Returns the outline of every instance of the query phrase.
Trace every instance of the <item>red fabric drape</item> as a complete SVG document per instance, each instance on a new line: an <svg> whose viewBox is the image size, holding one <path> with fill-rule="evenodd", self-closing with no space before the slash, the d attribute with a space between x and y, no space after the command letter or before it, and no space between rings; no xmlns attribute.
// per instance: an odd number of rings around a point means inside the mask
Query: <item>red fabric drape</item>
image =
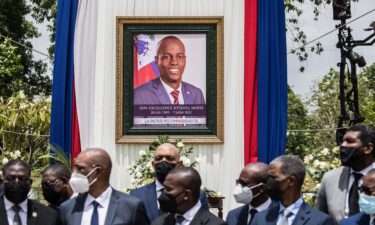
<svg viewBox="0 0 375 225"><path fill-rule="evenodd" d="M251 162L256 162L258 159L258 129L258 93L257 70L257 12L258 0L245 0L245 4L244 39L244 100L244 161L245 165Z"/></svg>
<svg viewBox="0 0 375 225"><path fill-rule="evenodd" d="M71 160L71 165L73 169L75 158L77 157L81 150L80 135L79 131L79 127L77 111L76 102L76 98L74 82L73 83L73 90L72 109L72 141Z"/></svg>

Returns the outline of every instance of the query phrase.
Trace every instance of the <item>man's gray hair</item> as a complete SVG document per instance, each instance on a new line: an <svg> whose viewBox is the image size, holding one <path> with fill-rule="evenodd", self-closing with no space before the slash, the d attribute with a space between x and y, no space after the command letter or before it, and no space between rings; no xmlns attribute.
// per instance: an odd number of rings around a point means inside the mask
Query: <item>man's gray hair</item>
<svg viewBox="0 0 375 225"><path fill-rule="evenodd" d="M301 158L295 155L283 155L274 159L270 164L271 165L276 163L280 163L281 164L281 168L283 173L288 176L294 176L297 178L297 182L302 186L305 177L306 171L304 163L301 159Z"/></svg>

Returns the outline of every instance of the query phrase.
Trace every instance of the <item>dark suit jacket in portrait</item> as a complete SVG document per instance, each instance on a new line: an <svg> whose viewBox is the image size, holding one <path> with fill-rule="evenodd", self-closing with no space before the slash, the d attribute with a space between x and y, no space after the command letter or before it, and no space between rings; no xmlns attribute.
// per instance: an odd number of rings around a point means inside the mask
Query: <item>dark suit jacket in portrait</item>
<svg viewBox="0 0 375 225"><path fill-rule="evenodd" d="M241 206L230 211L229 212L227 216L226 221L228 225L248 225L247 221L249 212L249 204L247 204L242 206ZM272 201L269 207L270 208L277 206L278 203L276 203Z"/></svg>
<svg viewBox="0 0 375 225"><path fill-rule="evenodd" d="M190 224L191 225L226 225L226 223L221 219L217 217L213 214L206 208L201 207L196 214ZM173 214L168 213L163 215L162 215L155 219L151 224L152 225L175 225L175 221L174 216Z"/></svg>
<svg viewBox="0 0 375 225"><path fill-rule="evenodd" d="M144 204L147 214L149 221L151 222L160 215L160 214L157 203L156 186L155 181L151 183L136 189L130 192L130 195L134 196L141 200ZM203 207L208 209L208 201L206 195L203 191L200 191L200 199L202 206Z"/></svg>
<svg viewBox="0 0 375 225"><path fill-rule="evenodd" d="M108 208L107 213L105 220L105 225L148 225L149 223L143 204L140 200L134 197L121 192L117 191L113 189ZM80 225L83 213L85 201L87 194L83 194L78 196L63 203L60 207L60 219L62 225Z"/></svg>
<svg viewBox="0 0 375 225"><path fill-rule="evenodd" d="M342 220L340 223L340 225L369 225L370 223L370 216L367 214L361 212Z"/></svg>
<svg viewBox="0 0 375 225"><path fill-rule="evenodd" d="M346 196L350 175L350 167L340 167L335 169L331 170L324 174L316 199L315 207L321 211L325 213L330 215L334 221L335 224L339 224L339 223L345 216L345 212Z"/></svg>
<svg viewBox="0 0 375 225"><path fill-rule="evenodd" d="M293 221L292 225L332 225L333 223L332 219L328 215L323 213L318 210L313 208L304 202L301 206L298 212ZM276 225L279 213L279 205L278 205L264 211L257 213L252 221L252 225Z"/></svg>
<svg viewBox="0 0 375 225"><path fill-rule="evenodd" d="M171 103L169 96L160 80L160 78L158 77L138 87L134 91L134 105L170 105ZM181 84L182 85L181 89L184 100L184 104L189 105L204 105L205 101L201 90L194 86L183 81Z"/></svg>
<svg viewBox="0 0 375 225"><path fill-rule="evenodd" d="M28 199L27 206L27 225L58 225L58 216L56 211L34 200ZM0 224L3 225L9 225L3 197L1 197L0 200Z"/></svg>

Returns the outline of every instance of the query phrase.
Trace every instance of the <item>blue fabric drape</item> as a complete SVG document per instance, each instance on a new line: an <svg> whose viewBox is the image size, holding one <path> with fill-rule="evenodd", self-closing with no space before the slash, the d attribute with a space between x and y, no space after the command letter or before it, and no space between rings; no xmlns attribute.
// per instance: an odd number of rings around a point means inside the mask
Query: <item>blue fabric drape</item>
<svg viewBox="0 0 375 225"><path fill-rule="evenodd" d="M276 157L285 153L287 118L287 83L286 40L286 33L284 7L284 0L260 0L258 3L258 60L258 144L258 160L264 162L269 162Z"/></svg>
<svg viewBox="0 0 375 225"><path fill-rule="evenodd" d="M77 12L78 0L58 0L58 6L56 28L55 57L53 75L52 104L51 115L50 144L62 151L69 157L71 153L72 139L72 109L74 68L73 63L74 35L76 18Z"/></svg>

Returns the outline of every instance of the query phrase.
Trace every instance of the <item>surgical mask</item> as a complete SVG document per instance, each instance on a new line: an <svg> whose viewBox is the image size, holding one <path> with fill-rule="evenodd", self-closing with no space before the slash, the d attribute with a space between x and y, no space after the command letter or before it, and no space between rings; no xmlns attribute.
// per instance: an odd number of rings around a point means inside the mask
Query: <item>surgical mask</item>
<svg viewBox="0 0 375 225"><path fill-rule="evenodd" d="M155 170L156 176L159 182L162 184L164 183L166 177L170 171L176 167L176 164L164 161L161 162L156 164L155 165Z"/></svg>
<svg viewBox="0 0 375 225"><path fill-rule="evenodd" d="M374 215L375 213L375 196L366 195L364 194L360 194L358 204L359 202L359 206L362 211L363 212L369 215Z"/></svg>
<svg viewBox="0 0 375 225"><path fill-rule="evenodd" d="M89 184L88 177L98 168L96 167L90 171L86 176L78 173L73 173L70 178L69 183L74 193L84 193L89 191L89 187L95 182L96 182L97 178L96 178L90 183Z"/></svg>
<svg viewBox="0 0 375 225"><path fill-rule="evenodd" d="M235 187L233 195L237 203L248 204L255 198L260 195L260 192L255 195L253 193L253 189L262 185L264 184L262 183L249 187L240 185L242 184L237 184L236 189Z"/></svg>
<svg viewBox="0 0 375 225"><path fill-rule="evenodd" d="M361 157L362 153L359 149L361 148L352 148L340 146L340 159L343 166L345 166L352 167L359 158Z"/></svg>
<svg viewBox="0 0 375 225"><path fill-rule="evenodd" d="M4 185L4 194L7 199L13 203L18 205L19 204L27 199L28 194L30 190L30 187L29 182L25 181L17 180L19 181L15 181L5 182Z"/></svg>
<svg viewBox="0 0 375 225"><path fill-rule="evenodd" d="M158 199L161 211L164 212L176 213L178 205L179 205L176 200L176 199L179 195L183 193L183 192L180 193L174 197L172 195L168 194L165 192L161 192L161 194Z"/></svg>

